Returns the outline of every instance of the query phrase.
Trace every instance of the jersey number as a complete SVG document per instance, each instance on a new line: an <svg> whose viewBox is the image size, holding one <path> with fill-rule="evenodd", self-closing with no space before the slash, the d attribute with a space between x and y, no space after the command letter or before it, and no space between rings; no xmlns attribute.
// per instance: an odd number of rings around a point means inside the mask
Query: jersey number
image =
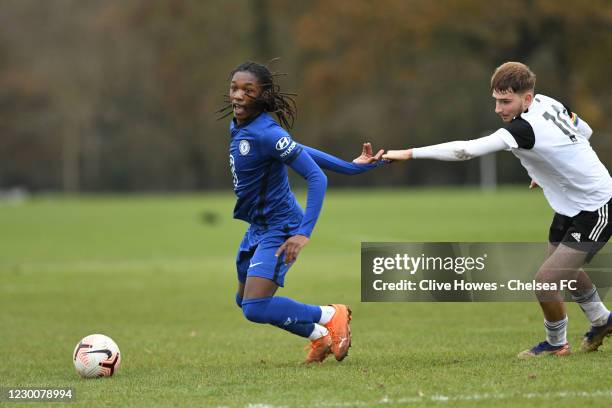
<svg viewBox="0 0 612 408"><path fill-rule="evenodd" d="M557 107L553 105L552 108L556 111L557 115L555 116L547 111L544 112L542 116L547 120L551 120L565 135L569 137L572 142L576 142L577 140L576 135L572 131L567 129L572 129L571 125L563 118L561 116L561 110ZM565 126L564 128L563 123Z"/></svg>

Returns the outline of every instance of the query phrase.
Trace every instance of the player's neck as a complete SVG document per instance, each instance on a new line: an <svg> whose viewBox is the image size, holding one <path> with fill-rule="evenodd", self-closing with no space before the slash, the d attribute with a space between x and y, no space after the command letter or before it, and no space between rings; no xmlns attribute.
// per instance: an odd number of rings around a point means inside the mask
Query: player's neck
<svg viewBox="0 0 612 408"><path fill-rule="evenodd" d="M251 123L252 122L264 112L262 111L258 111L247 117L242 120L238 121L236 117L233 117L232 119L236 127L243 127Z"/></svg>

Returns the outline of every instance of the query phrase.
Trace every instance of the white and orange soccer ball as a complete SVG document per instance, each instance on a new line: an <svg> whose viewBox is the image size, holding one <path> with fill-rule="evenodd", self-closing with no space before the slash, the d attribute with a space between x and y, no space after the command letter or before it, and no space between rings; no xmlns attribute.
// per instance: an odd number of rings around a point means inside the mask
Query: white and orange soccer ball
<svg viewBox="0 0 612 408"><path fill-rule="evenodd" d="M76 346L73 353L73 360L75 368L78 374L84 378L105 377L115 374L120 365L121 358L119 349L117 345L111 338L101 334L93 334L83 338Z"/></svg>

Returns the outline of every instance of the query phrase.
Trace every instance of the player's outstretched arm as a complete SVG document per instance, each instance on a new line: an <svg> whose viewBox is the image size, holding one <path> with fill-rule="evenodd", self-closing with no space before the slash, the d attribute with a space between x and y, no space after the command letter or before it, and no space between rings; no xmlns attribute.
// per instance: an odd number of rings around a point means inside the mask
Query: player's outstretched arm
<svg viewBox="0 0 612 408"><path fill-rule="evenodd" d="M376 155L372 155L372 149L371 144L365 143L363 147L362 154L352 162L348 162L327 153L318 150L308 146L302 145L303 148L308 154L321 168L345 175L356 175L380 166L386 162L380 161L384 151L380 150Z"/></svg>
<svg viewBox="0 0 612 408"><path fill-rule="evenodd" d="M285 257L284 262L287 264L294 262L302 248L309 242L309 238L312 232L321 211L327 186L327 178L321 169L308 154L301 152L289 163L290 167L308 181L307 203L304 217L296 235L289 237L278 249L275 256L280 256L284 253Z"/></svg>
<svg viewBox="0 0 612 408"><path fill-rule="evenodd" d="M478 139L463 141L456 141L434 145L419 148L415 148L403 150L391 150L382 156L383 159L393 161L400 161L412 159L432 159L444 161L460 161L467 160L497 151L504 150L509 147L504 140L496 134L492 134Z"/></svg>

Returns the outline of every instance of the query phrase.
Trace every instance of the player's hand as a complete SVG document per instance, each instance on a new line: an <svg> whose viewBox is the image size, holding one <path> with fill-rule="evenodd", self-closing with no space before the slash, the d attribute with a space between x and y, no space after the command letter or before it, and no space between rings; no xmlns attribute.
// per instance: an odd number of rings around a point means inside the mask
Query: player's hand
<svg viewBox="0 0 612 408"><path fill-rule="evenodd" d="M529 187L529 189L534 189L539 187L539 186L535 181L531 180Z"/></svg>
<svg viewBox="0 0 612 408"><path fill-rule="evenodd" d="M294 235L287 239L278 249L275 254L276 257L280 256L285 252L285 264L289 264L295 262L300 251L309 241L309 238L303 235Z"/></svg>
<svg viewBox="0 0 612 408"><path fill-rule="evenodd" d="M408 149L404 150L390 150L382 156L383 160L394 161L402 161L412 159L412 149Z"/></svg>
<svg viewBox="0 0 612 408"><path fill-rule="evenodd" d="M353 163L360 164L370 164L379 161L384 153L383 149L379 150L376 155L373 155L373 151L372 148L371 143L367 142L363 144L363 146L361 155L353 160Z"/></svg>

